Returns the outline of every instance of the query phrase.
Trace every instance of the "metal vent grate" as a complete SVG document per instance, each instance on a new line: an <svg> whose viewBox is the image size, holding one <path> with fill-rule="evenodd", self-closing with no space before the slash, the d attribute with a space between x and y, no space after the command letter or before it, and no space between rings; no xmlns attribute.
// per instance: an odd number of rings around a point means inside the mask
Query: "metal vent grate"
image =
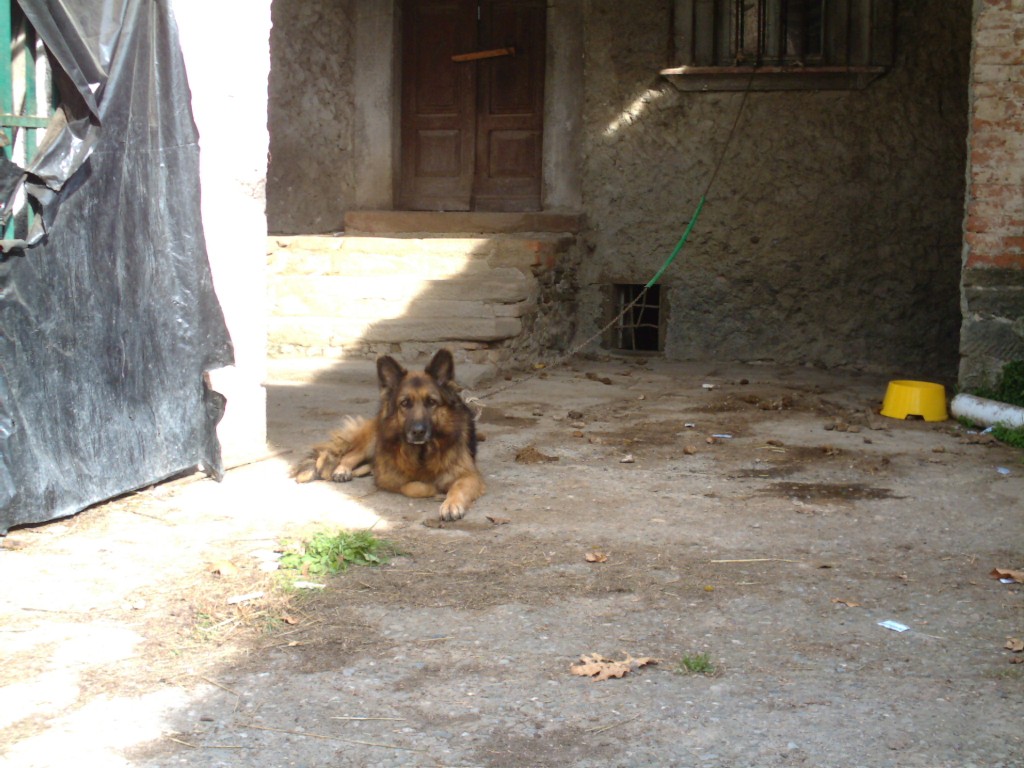
<svg viewBox="0 0 1024 768"><path fill-rule="evenodd" d="M615 296L615 315L617 319L615 330L614 347L623 351L662 351L662 321L661 286L655 285L645 289L645 285L618 284L614 286Z"/></svg>

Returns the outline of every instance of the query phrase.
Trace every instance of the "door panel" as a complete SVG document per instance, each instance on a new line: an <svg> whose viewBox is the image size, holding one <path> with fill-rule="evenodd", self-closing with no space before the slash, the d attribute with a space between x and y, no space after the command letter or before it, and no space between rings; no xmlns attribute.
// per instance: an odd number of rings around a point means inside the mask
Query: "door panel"
<svg viewBox="0 0 1024 768"><path fill-rule="evenodd" d="M406 0L403 17L401 177L398 202L403 208L425 210L506 210L523 211L540 209L546 1L540 0ZM515 48L514 55L453 62L451 56L500 48Z"/></svg>
<svg viewBox="0 0 1024 768"><path fill-rule="evenodd" d="M474 187L475 209L524 211L540 209L541 163L546 6L545 0L482 0L481 23L482 48L515 47L515 56L480 61L479 103L477 107L476 160Z"/></svg>
<svg viewBox="0 0 1024 768"><path fill-rule="evenodd" d="M418 0L406 3L404 17L402 84L402 147L400 201L402 207L427 210L469 210L472 195L476 84L475 71L451 60L451 55L476 44L476 0Z"/></svg>

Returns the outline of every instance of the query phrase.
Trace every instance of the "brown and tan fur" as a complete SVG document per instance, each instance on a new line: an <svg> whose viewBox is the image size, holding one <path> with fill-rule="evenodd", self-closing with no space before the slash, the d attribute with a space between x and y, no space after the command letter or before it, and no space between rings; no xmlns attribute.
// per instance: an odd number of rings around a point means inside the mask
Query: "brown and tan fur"
<svg viewBox="0 0 1024 768"><path fill-rule="evenodd" d="M380 389L380 408L374 420L349 417L327 442L314 447L307 458L293 473L298 483L319 479L345 482L372 472L379 488L418 499L446 493L440 508L441 520L455 520L463 517L471 503L484 493L485 485L475 463L476 433L472 414L459 395L454 384L454 361L449 350L439 350L424 371L407 371L388 355L378 358L377 367Z"/></svg>

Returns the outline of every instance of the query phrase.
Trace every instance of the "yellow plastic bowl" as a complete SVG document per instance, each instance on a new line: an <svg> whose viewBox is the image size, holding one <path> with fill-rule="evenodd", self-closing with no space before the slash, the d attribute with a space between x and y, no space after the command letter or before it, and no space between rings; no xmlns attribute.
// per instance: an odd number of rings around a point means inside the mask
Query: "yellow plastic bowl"
<svg viewBox="0 0 1024 768"><path fill-rule="evenodd" d="M911 416L920 417L929 422L944 421L948 419L944 386L935 383L905 380L889 381L880 415L901 420Z"/></svg>

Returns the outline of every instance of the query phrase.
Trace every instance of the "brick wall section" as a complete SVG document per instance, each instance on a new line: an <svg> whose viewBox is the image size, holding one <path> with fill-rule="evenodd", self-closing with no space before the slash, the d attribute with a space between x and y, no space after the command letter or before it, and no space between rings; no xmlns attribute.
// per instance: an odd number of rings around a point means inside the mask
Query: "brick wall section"
<svg viewBox="0 0 1024 768"><path fill-rule="evenodd" d="M967 388L992 381L1007 361L1024 358L1024 0L979 0L975 5L970 101L969 159L964 242L960 384Z"/></svg>

